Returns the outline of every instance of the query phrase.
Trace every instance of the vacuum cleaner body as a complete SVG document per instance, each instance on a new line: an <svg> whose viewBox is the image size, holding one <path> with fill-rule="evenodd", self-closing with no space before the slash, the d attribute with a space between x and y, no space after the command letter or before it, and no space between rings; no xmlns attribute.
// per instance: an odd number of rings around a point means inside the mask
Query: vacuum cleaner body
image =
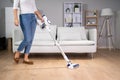
<svg viewBox="0 0 120 80"><path fill-rule="evenodd" d="M80 67L79 66L79 64L72 64L71 62L66 55L58 42L54 39L52 34L51 33L50 27L48 27L52 24L51 23L48 19L47 16L43 15L42 18L43 16L44 22L40 22L39 24L43 30L45 27L48 31L54 42L58 48L60 50L63 57L67 63L67 68L72 69Z"/></svg>

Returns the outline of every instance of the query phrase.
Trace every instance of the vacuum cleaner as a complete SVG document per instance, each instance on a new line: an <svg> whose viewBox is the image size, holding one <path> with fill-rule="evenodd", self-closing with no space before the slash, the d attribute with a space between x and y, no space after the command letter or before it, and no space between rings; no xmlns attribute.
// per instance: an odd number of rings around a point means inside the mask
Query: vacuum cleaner
<svg viewBox="0 0 120 80"><path fill-rule="evenodd" d="M43 17L44 21L45 22L39 22L38 25L41 26L42 29L46 28L48 31L55 44L61 52L62 55L64 59L67 63L67 68L72 69L78 68L79 66L79 64L73 64L68 58L63 50L60 45L54 38L51 32L51 31L50 27L51 23L46 16L46 15L41 16Z"/></svg>

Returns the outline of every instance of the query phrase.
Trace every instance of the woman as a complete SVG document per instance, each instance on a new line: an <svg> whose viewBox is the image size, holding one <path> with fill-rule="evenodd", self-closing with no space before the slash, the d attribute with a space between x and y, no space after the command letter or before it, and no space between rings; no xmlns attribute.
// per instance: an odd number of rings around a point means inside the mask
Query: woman
<svg viewBox="0 0 120 80"><path fill-rule="evenodd" d="M16 52L15 51L14 60L17 64L19 61L20 53L24 48L24 58L23 63L28 64L33 64L33 61L30 61L28 57L29 55L29 53L33 39L36 27L36 20L35 15L37 15L37 16L42 22L44 21L40 13L37 9L36 7L35 0L14 0L13 10L14 16L14 23L17 27L19 24L19 22L24 36L24 39L19 46ZM18 18L18 8L20 12L19 19ZM19 20L20 18L20 22Z"/></svg>

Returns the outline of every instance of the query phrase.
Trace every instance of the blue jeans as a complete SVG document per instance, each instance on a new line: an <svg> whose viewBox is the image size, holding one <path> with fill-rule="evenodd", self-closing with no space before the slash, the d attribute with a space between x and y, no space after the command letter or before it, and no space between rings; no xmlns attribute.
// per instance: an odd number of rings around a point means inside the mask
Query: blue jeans
<svg viewBox="0 0 120 80"><path fill-rule="evenodd" d="M24 48L24 53L27 54L29 54L32 43L33 40L36 27L36 24L37 22L34 14L30 13L28 14L22 14L18 17L20 17L20 24L24 37L23 41L21 43L18 48L18 51L22 51Z"/></svg>

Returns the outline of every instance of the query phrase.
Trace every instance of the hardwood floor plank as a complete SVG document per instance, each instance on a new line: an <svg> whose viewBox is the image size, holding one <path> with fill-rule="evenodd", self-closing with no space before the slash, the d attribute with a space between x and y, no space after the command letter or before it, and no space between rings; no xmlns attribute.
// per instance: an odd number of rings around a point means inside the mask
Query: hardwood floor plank
<svg viewBox="0 0 120 80"><path fill-rule="evenodd" d="M72 70L66 68L66 63L60 54L31 54L30 56L31 60L35 61L34 62L34 65L27 65L22 63L23 59L23 57L21 57L20 62L19 64L15 64L13 60L13 53L9 52L5 50L6 51L0 51L0 80L120 80L120 75L119 77L120 71L120 50L115 50L111 51L103 49L101 49L97 51L98 52L94 54L94 58L92 59L88 56L84 54L67 54L72 61L72 62L81 64L79 65L81 66L77 69Z"/></svg>

